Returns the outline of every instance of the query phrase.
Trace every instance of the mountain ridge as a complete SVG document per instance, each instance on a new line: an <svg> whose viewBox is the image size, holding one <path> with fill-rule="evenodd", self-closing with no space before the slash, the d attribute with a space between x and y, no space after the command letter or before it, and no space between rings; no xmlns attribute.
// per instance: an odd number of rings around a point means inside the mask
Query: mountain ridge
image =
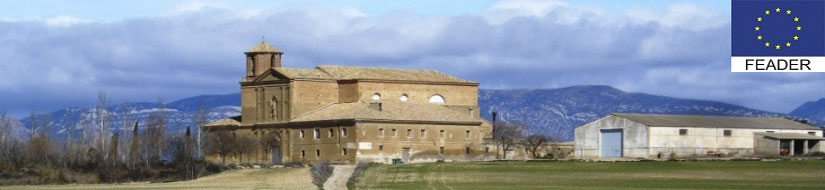
<svg viewBox="0 0 825 190"><path fill-rule="evenodd" d="M530 131L554 136L560 140L572 140L573 132L576 126L596 119L613 112L710 115L787 117L787 114L770 112L717 101L678 98L625 91L607 85L581 85L552 89L479 89L479 103L483 119L492 120L490 112L498 112L500 121L515 121L524 123ZM113 120L131 119L140 121L142 127L150 114L159 111L166 111L168 131L175 132L194 125L194 118L199 106L205 110L210 121L240 115L240 93L215 95L202 95L184 98L164 104L162 110L159 103L132 102L109 106ZM51 126L56 135L77 133L84 125L96 125L94 107L74 107L57 110L47 114L52 120ZM21 123L28 124L28 118L24 118ZM124 130L129 130L128 127L120 127Z"/></svg>
<svg viewBox="0 0 825 190"><path fill-rule="evenodd" d="M811 122L818 124L825 123L825 98L818 99L820 100L806 102L790 112L788 113L791 115L811 120Z"/></svg>
<svg viewBox="0 0 825 190"><path fill-rule="evenodd" d="M599 118L613 112L680 114L709 115L750 116L785 116L785 114L764 111L721 102L704 100L686 99L640 93L626 92L607 85L582 85L553 89L519 89L479 90L479 102L484 118L491 119L491 112L498 112L499 119L503 121L518 121L524 123L530 131L550 135L562 140L572 140L573 133L576 126Z"/></svg>

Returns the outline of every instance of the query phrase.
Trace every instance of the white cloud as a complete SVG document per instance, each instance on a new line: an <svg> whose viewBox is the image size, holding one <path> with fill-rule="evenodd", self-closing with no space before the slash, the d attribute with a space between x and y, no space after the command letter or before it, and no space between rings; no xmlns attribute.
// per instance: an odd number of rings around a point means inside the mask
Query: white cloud
<svg viewBox="0 0 825 190"><path fill-rule="evenodd" d="M0 22L0 83L0 99L13 101L0 101L0 107L25 111L34 104L40 109L52 109L93 102L97 89L105 89L117 101L155 101L159 95L170 99L199 94L237 92L237 79L243 75L243 51L255 44L265 35L268 42L285 51L284 67L311 68L318 64L337 64L367 66L438 69L457 76L481 82L483 88L543 88L585 84L613 85L627 90L681 97L730 101L773 111L786 111L815 96L825 97L823 93L810 90L825 83L825 78L820 75L755 75L730 73L728 64L730 47L728 16L688 4L678 4L659 12L638 8L616 13L572 5L562 1L520 1L500 1L479 15L425 16L402 11L371 16L351 7L330 8L308 5L290 5L271 8L249 8L208 1L191 1L183 3L164 16L103 22L87 21L71 17L49 24L39 21ZM806 97L789 102L773 100L769 97ZM782 92L771 90L778 86Z"/></svg>
<svg viewBox="0 0 825 190"><path fill-rule="evenodd" d="M569 7L568 3L558 0L502 0L492 5L487 11L485 16L491 23L501 23L516 17L536 17L538 18L543 17L553 10L559 8Z"/></svg>
<svg viewBox="0 0 825 190"><path fill-rule="evenodd" d="M354 17L364 17L368 15L364 12L354 7L343 7L341 8L340 9L341 13L347 17L353 18Z"/></svg>
<svg viewBox="0 0 825 190"><path fill-rule="evenodd" d="M181 3L170 9L168 13L172 15L176 15L196 12L201 11L207 9L222 9L229 8L229 5L224 2L219 1L199 0L189 0Z"/></svg>
<svg viewBox="0 0 825 190"><path fill-rule="evenodd" d="M48 26L61 27L65 27L77 24L91 22L88 20L66 15L62 15L53 18L47 19L44 21Z"/></svg>

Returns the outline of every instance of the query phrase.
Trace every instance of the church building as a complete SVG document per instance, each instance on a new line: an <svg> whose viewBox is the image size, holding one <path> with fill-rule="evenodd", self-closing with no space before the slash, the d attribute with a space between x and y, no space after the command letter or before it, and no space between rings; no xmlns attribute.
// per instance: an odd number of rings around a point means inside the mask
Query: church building
<svg viewBox="0 0 825 190"><path fill-rule="evenodd" d="M390 163L394 161L413 162L424 162L440 160L475 160L487 158L494 153L483 145L485 139L491 138L492 126L479 116L478 93L478 82L457 78L435 70L420 70L321 65L313 69L283 68L281 62L284 52L263 42L245 52L246 72L240 82L242 108L240 116L217 121L203 127L207 133L231 133L233 137L241 136L250 137L255 143L270 144L270 146L260 146L255 150L238 157L227 158L227 162L240 163L269 163L310 162L327 160L340 163L371 162ZM221 162L221 157L216 154L210 154L206 159Z"/></svg>

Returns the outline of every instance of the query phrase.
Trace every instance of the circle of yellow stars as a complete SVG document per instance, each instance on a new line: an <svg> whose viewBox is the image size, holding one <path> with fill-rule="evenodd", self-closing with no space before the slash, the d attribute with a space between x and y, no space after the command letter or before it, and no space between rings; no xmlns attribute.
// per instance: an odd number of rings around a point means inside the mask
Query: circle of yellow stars
<svg viewBox="0 0 825 190"><path fill-rule="evenodd" d="M769 42L764 42L764 46L769 48L772 47L778 50L782 49L783 46L781 42L779 43L774 44L774 46ZM760 27L757 25L754 29L757 33L757 37L756 37L758 41L762 41L763 39L763 35L758 33L762 32L760 31ZM797 23L797 26L795 28L796 31L800 31L803 29L801 25L798 24L800 20L798 16L793 18L794 23ZM780 15L784 12L781 10L783 9L779 8L774 9L776 15ZM786 48L790 48L792 44L789 40L783 44ZM791 15L793 11L789 9L784 11L785 15ZM795 34L792 38L793 40L791 41L798 41L800 36L796 35ZM757 17L756 19L758 23L760 23L764 21L763 17ZM766 10L764 11L765 15L771 15L772 11L770 10Z"/></svg>

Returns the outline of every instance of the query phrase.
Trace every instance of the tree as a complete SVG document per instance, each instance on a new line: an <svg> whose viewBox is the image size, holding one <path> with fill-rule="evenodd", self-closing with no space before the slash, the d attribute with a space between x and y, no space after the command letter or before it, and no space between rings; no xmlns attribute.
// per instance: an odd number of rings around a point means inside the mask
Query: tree
<svg viewBox="0 0 825 190"><path fill-rule="evenodd" d="M173 162L179 173L179 176L184 179L191 179L195 177L195 172L193 154L193 148L192 137L191 132L188 126L184 135L176 135L170 140L169 147L170 150L174 151L174 162Z"/></svg>
<svg viewBox="0 0 825 190"><path fill-rule="evenodd" d="M138 162L139 164L140 156L140 148L139 143L140 138L138 128L138 122L135 122L132 132L132 133L129 146L128 166L129 168L133 168Z"/></svg>
<svg viewBox="0 0 825 190"><path fill-rule="evenodd" d="M202 159L203 153L203 141L202 143L203 138L202 134L203 130L203 127L209 123L208 119L207 114L203 105L203 101L199 99L198 104L197 112L195 116L195 124L197 128L196 141L196 156L194 156L198 159Z"/></svg>
<svg viewBox="0 0 825 190"><path fill-rule="evenodd" d="M273 155L272 151L276 149L274 148L280 147L281 137L280 135L284 132L282 131L274 131L270 132L267 132L263 133L261 138L260 140L261 148L263 148L266 155L266 158L271 159L273 159L269 157Z"/></svg>
<svg viewBox="0 0 825 190"><path fill-rule="evenodd" d="M526 143L527 149L531 152L532 156L534 159L538 158L537 149L549 142L552 139L546 135L540 134L534 134L529 136L526 139Z"/></svg>
<svg viewBox="0 0 825 190"><path fill-rule="evenodd" d="M129 160L129 153L131 144L131 140L134 136L127 135L127 131L132 130L132 124L137 122L136 117L132 114L123 114L119 116L120 124L121 129L116 129L123 132L120 139L123 143L119 143L120 147L118 148L120 152L117 154L120 154L120 162L128 165L130 161ZM123 104L120 109L123 110L127 110L130 108Z"/></svg>
<svg viewBox="0 0 825 190"><path fill-rule="evenodd" d="M507 153L512 147L518 143L518 140L522 139L526 130L525 126L519 123L499 122L495 122L493 128L494 126L494 132L493 136L497 146L499 150L503 151L502 155L502 159L507 159Z"/></svg>
<svg viewBox="0 0 825 190"><path fill-rule="evenodd" d="M0 110L0 162L5 162L9 160L7 159L9 158L5 157L9 155L8 151L9 145L11 143L7 143L11 140L12 136L12 132L11 125L7 118L6 113L4 110Z"/></svg>
<svg viewBox="0 0 825 190"><path fill-rule="evenodd" d="M106 95L102 90L98 94L98 102L95 108L98 127L97 136L97 143L96 148L105 154L104 151L106 147L106 142L105 140L108 136L108 130L110 125L109 123L110 119L109 114L108 107L110 103Z"/></svg>
<svg viewBox="0 0 825 190"><path fill-rule="evenodd" d="M176 135L170 143L171 149L173 149L175 157L174 158L176 163L184 163L192 161L192 150L191 133L189 128L187 126L185 134L181 135Z"/></svg>
<svg viewBox="0 0 825 190"><path fill-rule="evenodd" d="M226 131L216 131L212 132L209 132L207 136L208 152L211 153L218 154L221 158L223 164L225 164L225 159L227 154L234 153L236 148L236 139L234 133Z"/></svg>
<svg viewBox="0 0 825 190"><path fill-rule="evenodd" d="M167 110L164 107L163 102L159 100L158 105L158 109L149 116L147 126L147 132L143 134L146 138L142 139L146 141L145 151L146 149L146 154L144 159L146 159L147 165L151 162L156 163L160 163L162 154L164 152L165 144L165 139Z"/></svg>
<svg viewBox="0 0 825 190"><path fill-rule="evenodd" d="M240 135L235 137L235 139L234 143L236 148L235 147L234 152L237 156L238 154L239 162L240 162L244 159L243 155L246 154L246 159L248 164L251 160L250 156L254 151L258 150L258 147L259 143L255 142L257 141L251 137L243 135Z"/></svg>
<svg viewBox="0 0 825 190"><path fill-rule="evenodd" d="M111 142L110 140L111 144L110 149L108 153L108 157L107 158L110 165L113 166L117 165L118 159L117 161L118 155L117 157L119 145L119 134L120 133L116 132L112 135Z"/></svg>
<svg viewBox="0 0 825 190"><path fill-rule="evenodd" d="M43 116L39 116L32 111L30 118L30 136L27 147L26 152L26 161L33 164L44 164L48 161L54 157L51 154L51 138L50 140L48 125L50 121L48 117L44 115Z"/></svg>
<svg viewBox="0 0 825 190"><path fill-rule="evenodd" d="M0 110L0 163L6 164L7 166L11 165L14 160L16 154L15 153L16 137L13 136L14 131L13 129L14 127L12 122L12 118L7 116L6 112L4 110Z"/></svg>

